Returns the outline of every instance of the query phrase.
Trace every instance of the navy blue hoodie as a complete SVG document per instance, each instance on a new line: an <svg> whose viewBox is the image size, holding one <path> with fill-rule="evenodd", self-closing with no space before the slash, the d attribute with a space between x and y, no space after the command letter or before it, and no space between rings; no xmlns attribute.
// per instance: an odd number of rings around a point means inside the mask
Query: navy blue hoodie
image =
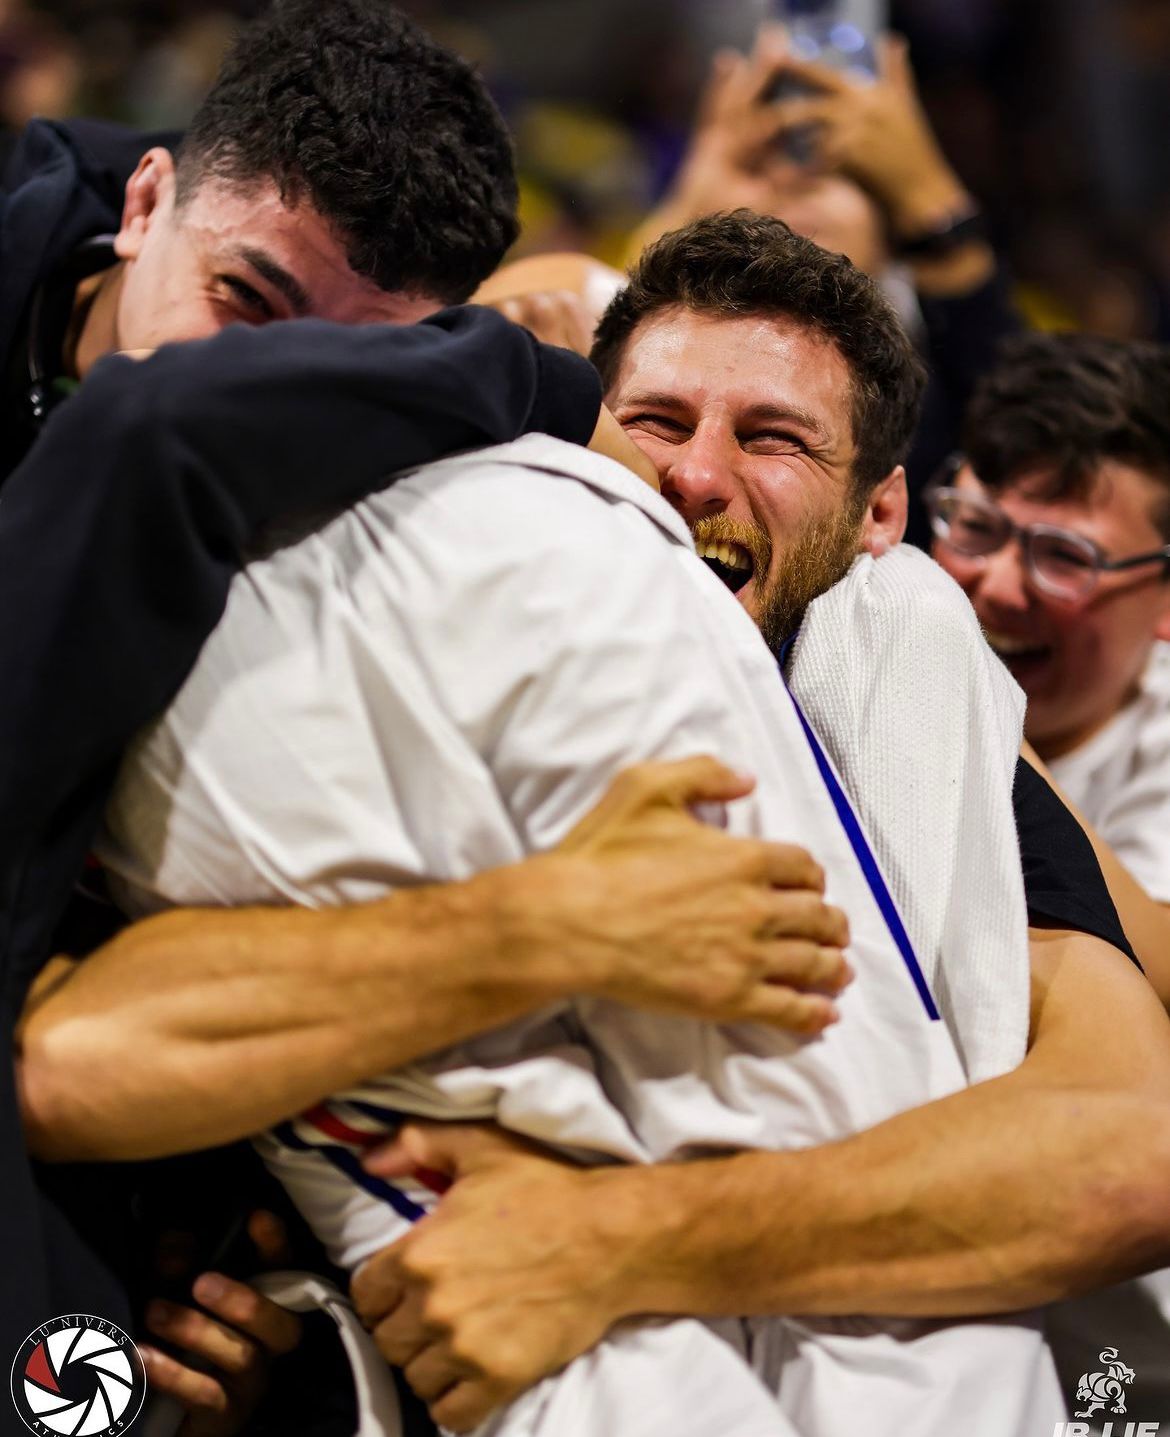
<svg viewBox="0 0 1170 1437"><path fill-rule="evenodd" d="M99 362L76 394L58 407L0 490L0 1172L0 1260L5 1298L0 1305L0 1354L13 1354L28 1330L57 1313L84 1311L123 1321L127 1315L117 1286L33 1183L20 1133L11 1059L12 1029L81 866L124 744L172 698L224 608L228 586L251 539L272 520L344 506L387 482L387 472L536 430L584 443L597 421L601 386L584 359L545 345L488 309L448 309L417 325L351 327L300 319L257 329L236 325L209 339L164 347L141 364L114 355ZM21 331L32 295L88 236L116 230L124 182L153 139L97 124L35 122L12 156L0 201L0 351L19 391Z"/></svg>

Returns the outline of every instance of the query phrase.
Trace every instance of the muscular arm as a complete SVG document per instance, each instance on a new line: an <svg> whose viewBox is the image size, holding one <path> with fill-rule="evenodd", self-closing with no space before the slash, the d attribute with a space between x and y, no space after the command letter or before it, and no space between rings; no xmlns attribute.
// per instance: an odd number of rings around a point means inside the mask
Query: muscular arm
<svg viewBox="0 0 1170 1437"><path fill-rule="evenodd" d="M1045 1302L1164 1263L1170 1254L1170 1026L1140 975L1115 951L1082 934L1033 930L1033 1042L1025 1062L1014 1072L897 1117L842 1143L788 1155L745 1155L716 1170L703 1217L652 1243L653 1271L637 1297L650 1310L687 1311L686 1298L702 1296L704 1311L736 1311L736 1294L748 1296L752 1311L953 1315L1006 1311ZM740 1232L729 1251L726 1215L715 1218L724 1196L735 1202ZM668 1252L673 1234L688 1272L697 1279L693 1293Z"/></svg>
<svg viewBox="0 0 1170 1437"><path fill-rule="evenodd" d="M458 883L400 892L365 907L319 912L275 909L178 911L137 923L71 971L47 972L29 997L18 1037L22 1111L32 1151L53 1161L152 1157L232 1140L281 1120L329 1094L574 992L593 992L664 1011L772 1022L781 1027L814 1031L830 1020L832 1002L814 987L835 992L846 979L844 916L822 902L823 875L801 849L733 839L697 823L685 812L689 801L730 801L753 785L708 758L628 770L567 837L558 852Z"/></svg>
<svg viewBox="0 0 1170 1437"><path fill-rule="evenodd" d="M1013 1310L1059 1297L1163 1263L1170 1254L1170 1025L1148 986L1127 959L1092 937L1067 932L1034 931L1033 1042L1017 1071L906 1113L842 1142L793 1153L753 1153L675 1166L578 1171L502 1145L479 1131L413 1130L383 1161L382 1171L404 1171L414 1163L451 1168L458 1178L437 1213L368 1264L354 1284L354 1297L388 1358L412 1366L429 1392L444 1392L443 1421L479 1415L589 1347L612 1323L634 1314L857 1313L948 1316Z"/></svg>

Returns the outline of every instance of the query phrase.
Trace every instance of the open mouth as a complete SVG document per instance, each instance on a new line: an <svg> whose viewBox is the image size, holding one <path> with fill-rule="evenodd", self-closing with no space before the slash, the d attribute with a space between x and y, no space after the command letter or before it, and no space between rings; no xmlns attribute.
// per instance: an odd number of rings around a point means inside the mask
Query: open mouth
<svg viewBox="0 0 1170 1437"><path fill-rule="evenodd" d="M696 544L697 554L732 592L738 592L752 576L754 565L749 551L741 545L730 542L702 542Z"/></svg>
<svg viewBox="0 0 1170 1437"><path fill-rule="evenodd" d="M1022 668L1041 663L1048 659L1052 652L1051 646L1028 639L1007 635L984 629L985 638L992 649L1010 669Z"/></svg>

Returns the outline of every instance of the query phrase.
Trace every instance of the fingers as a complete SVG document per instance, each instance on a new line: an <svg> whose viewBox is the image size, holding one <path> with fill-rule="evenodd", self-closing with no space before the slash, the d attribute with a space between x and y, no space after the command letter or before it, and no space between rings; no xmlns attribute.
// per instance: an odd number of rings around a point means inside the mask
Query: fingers
<svg viewBox="0 0 1170 1437"><path fill-rule="evenodd" d="M415 1357L403 1364L403 1371L408 1383L419 1398L429 1405L451 1390L458 1383L476 1376L473 1369L454 1358L443 1344L437 1343L426 1347Z"/></svg>
<svg viewBox="0 0 1170 1437"><path fill-rule="evenodd" d="M824 870L808 851L795 844L761 841L756 844L752 853L744 849L745 858L750 858L754 872L760 881L781 889L808 890L815 894L823 894L825 884ZM749 840L727 840L747 845ZM829 934L826 941L835 941ZM786 910L794 914L799 910Z"/></svg>
<svg viewBox="0 0 1170 1437"><path fill-rule="evenodd" d="M637 815L658 807L674 807L681 811L700 803L726 803L745 796L755 788L755 777L736 770L712 757L701 755L679 760L648 762L631 766L615 777L598 803L582 817L556 847L562 853L582 852L616 834Z"/></svg>
<svg viewBox="0 0 1170 1437"><path fill-rule="evenodd" d="M748 795L755 787L755 777L734 769L711 756L701 755L681 760L643 763L633 766L617 776L610 790L626 809L633 809L662 805L682 809L696 804L727 802Z"/></svg>
<svg viewBox="0 0 1170 1437"><path fill-rule="evenodd" d="M818 994L803 993L786 986L764 987L757 990L744 1005L743 1021L760 1023L787 1032L808 1036L815 1036L839 1021L839 1014L831 998Z"/></svg>
<svg viewBox="0 0 1170 1437"><path fill-rule="evenodd" d="M372 1255L359 1269L351 1280L350 1293L355 1309L363 1323L379 1341L377 1328L403 1301L406 1294L406 1283L400 1267L398 1246L390 1246Z"/></svg>
<svg viewBox="0 0 1170 1437"><path fill-rule="evenodd" d="M802 991L812 991L832 996L838 994L853 981L853 971L844 953L839 948L798 940L782 940L773 946L773 951L768 960L763 980L766 984L787 986Z"/></svg>
<svg viewBox="0 0 1170 1437"><path fill-rule="evenodd" d="M774 135L808 127L831 127L840 114L840 103L833 97L817 96L799 96L776 101L762 113Z"/></svg>
<svg viewBox="0 0 1170 1437"><path fill-rule="evenodd" d="M193 1295L201 1305L259 1345L269 1354L282 1355L295 1349L301 1338L301 1322L297 1316L246 1284L235 1281L217 1273L204 1273L193 1284Z"/></svg>
<svg viewBox="0 0 1170 1437"><path fill-rule="evenodd" d="M802 939L825 947L844 948L849 942L848 920L842 910L824 900L814 888L799 887L794 889L778 888L762 895L756 919L756 932L770 937Z"/></svg>
<svg viewBox="0 0 1170 1437"><path fill-rule="evenodd" d="M228 1411L229 1399L225 1389L214 1377L194 1371L152 1346L139 1342L138 1349L143 1361L150 1384L156 1390L172 1397L191 1413L220 1416Z"/></svg>
<svg viewBox="0 0 1170 1437"><path fill-rule="evenodd" d="M787 29L781 24L765 24L760 27L743 76L743 87L744 97L753 108L763 103L774 86L779 75L792 60Z"/></svg>
<svg viewBox="0 0 1170 1437"><path fill-rule="evenodd" d="M422 1311L423 1297L421 1289L411 1289L394 1306L381 1321L371 1329L371 1334L382 1356L391 1364L406 1369L429 1347L440 1337L438 1330L426 1322Z"/></svg>
<svg viewBox="0 0 1170 1437"><path fill-rule="evenodd" d="M456 1433L469 1432L514 1394L507 1391L498 1391L488 1386L484 1381L460 1381L429 1407L432 1419L441 1427Z"/></svg>
<svg viewBox="0 0 1170 1437"><path fill-rule="evenodd" d="M905 37L897 33L887 32L879 38L877 49L879 79L902 88L913 88L913 73L909 58L909 48Z"/></svg>
<svg viewBox="0 0 1170 1437"><path fill-rule="evenodd" d="M502 1155L531 1151L526 1145L491 1124L411 1122L402 1126L391 1141L370 1149L363 1157L363 1168L382 1177L407 1177L421 1170L454 1180Z"/></svg>
<svg viewBox="0 0 1170 1437"><path fill-rule="evenodd" d="M203 1359L229 1377L241 1377L250 1372L262 1361L263 1355L248 1337L218 1322L195 1309L156 1300L149 1304L146 1314L146 1326L155 1335L182 1349L186 1355Z"/></svg>
<svg viewBox="0 0 1170 1437"><path fill-rule="evenodd" d="M728 101L739 73L746 64L745 58L736 51L729 49L721 49L714 54L707 79L698 104L696 125L699 129L723 119L727 111Z"/></svg>
<svg viewBox="0 0 1170 1437"><path fill-rule="evenodd" d="M543 342L570 349L587 356L591 347L594 323L581 297L568 290L562 291L538 291L494 301L492 306L514 323L528 329Z"/></svg>
<svg viewBox="0 0 1170 1437"><path fill-rule="evenodd" d="M825 95L846 95L857 90L859 86L858 80L849 77L848 72L817 61L802 59L791 50L786 48L773 65L772 79L787 78Z"/></svg>

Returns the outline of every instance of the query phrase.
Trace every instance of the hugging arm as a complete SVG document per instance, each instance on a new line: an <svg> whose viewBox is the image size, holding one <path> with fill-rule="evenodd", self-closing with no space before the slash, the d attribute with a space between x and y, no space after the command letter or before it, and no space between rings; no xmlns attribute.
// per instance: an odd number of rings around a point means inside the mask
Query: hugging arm
<svg viewBox="0 0 1170 1437"><path fill-rule="evenodd" d="M693 820L688 804L732 800L750 790L752 781L702 757L627 771L552 853L461 882L401 891L379 902L346 909L183 909L135 924L82 963L47 969L30 995L18 1033L18 1078L28 1143L37 1156L55 1161L156 1157L244 1137L350 1085L571 993L590 992L654 1009L770 1022L781 1028L817 1027L829 1019L831 992L843 981L844 916L823 902L820 868L800 848L733 839ZM93 1072L107 1072L110 1081L94 1086Z"/></svg>
<svg viewBox="0 0 1170 1437"><path fill-rule="evenodd" d="M543 346L489 310L450 309L415 326L339 326L306 319L253 330L237 325L210 339L165 347L139 364L117 355L104 361L60 410L4 488L0 519L0 670L6 677L0 716L0 859L21 852L49 822L87 800L135 729L166 705L222 611L230 579L262 526L282 517L344 506L383 484L389 474L463 448L500 442L536 428L584 443L597 423L599 384L583 360Z"/></svg>
<svg viewBox="0 0 1170 1437"><path fill-rule="evenodd" d="M457 1180L439 1208L394 1247L373 1257L353 1284L355 1300L386 1356L422 1376L428 1396L441 1393L447 1415L475 1420L592 1345L614 1322L639 1314L850 1314L953 1316L1009 1311L1042 1303L1166 1263L1170 1249L1170 1024L1145 981L1127 959L1092 936L1034 929L1032 1041L1026 1060L1013 1072L910 1111L841 1142L792 1153L753 1153L662 1167L574 1170L481 1130L414 1128L369 1166L392 1173L418 1165L452 1170Z"/></svg>

